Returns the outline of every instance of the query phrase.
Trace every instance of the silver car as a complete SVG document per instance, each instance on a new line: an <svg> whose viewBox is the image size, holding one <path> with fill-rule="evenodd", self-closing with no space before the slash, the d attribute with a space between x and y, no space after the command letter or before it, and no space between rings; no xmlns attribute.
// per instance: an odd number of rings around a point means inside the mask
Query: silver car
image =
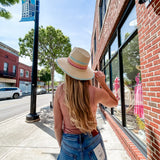
<svg viewBox="0 0 160 160"><path fill-rule="evenodd" d="M17 87L0 87L0 98L12 98L16 99L17 98L20 96L22 96L22 92L21 89L20 89Z"/></svg>
<svg viewBox="0 0 160 160"><path fill-rule="evenodd" d="M46 89L44 88L37 88L37 94L45 94L46 93Z"/></svg>

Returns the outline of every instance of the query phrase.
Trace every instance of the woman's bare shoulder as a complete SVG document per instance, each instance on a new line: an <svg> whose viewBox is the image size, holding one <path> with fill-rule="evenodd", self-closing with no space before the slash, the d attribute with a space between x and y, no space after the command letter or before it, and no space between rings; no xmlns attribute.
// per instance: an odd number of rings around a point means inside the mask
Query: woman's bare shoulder
<svg viewBox="0 0 160 160"><path fill-rule="evenodd" d="M64 91L64 83L63 83L59 85L56 90L56 94L59 94Z"/></svg>

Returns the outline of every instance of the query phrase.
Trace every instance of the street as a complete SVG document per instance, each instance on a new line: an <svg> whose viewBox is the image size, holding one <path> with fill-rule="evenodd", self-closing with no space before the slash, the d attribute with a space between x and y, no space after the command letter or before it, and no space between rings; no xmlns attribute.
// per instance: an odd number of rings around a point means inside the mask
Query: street
<svg viewBox="0 0 160 160"><path fill-rule="evenodd" d="M0 118L0 122L7 119L18 115L28 111L29 114L30 110L30 95L26 96L23 96L17 99L10 99L0 100L0 114L1 114ZM37 106L36 110L37 109L41 107L48 106L50 105L50 101L52 101L52 95L50 92L49 94L47 93L48 94L37 95Z"/></svg>

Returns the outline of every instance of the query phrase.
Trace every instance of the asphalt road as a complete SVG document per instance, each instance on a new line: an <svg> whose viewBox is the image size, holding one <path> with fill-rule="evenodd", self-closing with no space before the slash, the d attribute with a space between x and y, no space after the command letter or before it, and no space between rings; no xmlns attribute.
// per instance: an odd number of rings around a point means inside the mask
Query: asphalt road
<svg viewBox="0 0 160 160"><path fill-rule="evenodd" d="M0 122L7 119L11 118L15 116L23 113L28 111L29 114L30 112L30 96L23 96L18 99L10 99L0 100ZM52 95L50 94L44 94L40 95L37 95L37 101L36 105L37 103L36 111L38 111L38 108L45 107L46 105L46 107L50 105L50 101L52 101Z"/></svg>

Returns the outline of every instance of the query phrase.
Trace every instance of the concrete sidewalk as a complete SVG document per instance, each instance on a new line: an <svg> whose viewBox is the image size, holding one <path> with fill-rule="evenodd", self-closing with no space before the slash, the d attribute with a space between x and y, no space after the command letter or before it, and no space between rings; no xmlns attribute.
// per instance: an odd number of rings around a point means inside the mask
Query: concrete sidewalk
<svg viewBox="0 0 160 160"><path fill-rule="evenodd" d="M25 122L25 118L28 113L25 113L21 115L12 118L5 121L0 122L0 160L56 160L59 152L60 151L55 136L53 128L54 127L53 114L52 109L51 111L49 107L44 108L46 107L40 109L39 113L41 121L33 123L27 123ZM108 123L103 117L103 116L99 110L97 112L97 116L98 126L101 131L106 149L108 160L130 160L130 159L117 137Z"/></svg>

